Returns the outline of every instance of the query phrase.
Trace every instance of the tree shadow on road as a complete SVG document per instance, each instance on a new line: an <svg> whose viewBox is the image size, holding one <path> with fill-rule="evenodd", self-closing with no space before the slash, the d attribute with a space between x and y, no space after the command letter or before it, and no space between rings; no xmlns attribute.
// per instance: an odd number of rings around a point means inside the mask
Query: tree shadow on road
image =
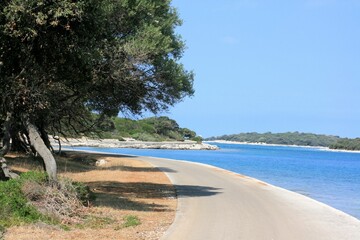
<svg viewBox="0 0 360 240"><path fill-rule="evenodd" d="M194 197L202 197L216 195L221 193L220 188L216 188L207 186L184 185L174 185L177 195L179 198Z"/></svg>
<svg viewBox="0 0 360 240"><path fill-rule="evenodd" d="M107 181L103 182L91 182L87 183L94 192L97 197L96 205L128 210L147 211L166 211L170 210L166 206L156 203L158 199L174 198L199 197L210 196L220 194L220 189L206 186L175 185L169 184L161 184L142 182L116 182Z"/></svg>
<svg viewBox="0 0 360 240"><path fill-rule="evenodd" d="M102 168L105 170L119 170L127 172L168 172L175 173L176 171L172 169L163 167L160 168L156 167L142 167L124 166L114 166L106 167L106 166Z"/></svg>

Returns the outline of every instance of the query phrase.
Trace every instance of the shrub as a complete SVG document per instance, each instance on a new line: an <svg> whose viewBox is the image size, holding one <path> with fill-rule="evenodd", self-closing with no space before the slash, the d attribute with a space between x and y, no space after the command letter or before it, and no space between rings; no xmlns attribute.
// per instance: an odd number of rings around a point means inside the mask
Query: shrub
<svg viewBox="0 0 360 240"><path fill-rule="evenodd" d="M22 186L22 191L32 205L36 207L37 210L43 214L61 222L66 223L77 221L79 220L78 218L81 214L81 212L83 205L82 197L87 204L89 197L88 189L83 185L79 183L74 184L73 182L68 179L60 179L55 183L48 183L47 181L40 183L33 181L26 181Z"/></svg>
<svg viewBox="0 0 360 240"><path fill-rule="evenodd" d="M84 206L89 206L90 202L91 202L95 200L95 196L94 194L87 185L84 184L79 182L73 182L72 185L74 186L77 196L77 197L81 202Z"/></svg>
<svg viewBox="0 0 360 240"><path fill-rule="evenodd" d="M4 182L0 182L0 226L7 227L20 224L41 221L48 223L57 223L59 222L66 223L78 221L82 213L83 205L88 205L89 201L93 199L90 189L82 183L75 183L67 179L59 179L59 181L50 183L47 180L46 174L41 172L28 172L21 175L19 179L14 179Z"/></svg>
<svg viewBox="0 0 360 240"><path fill-rule="evenodd" d="M167 136L169 139L170 140L183 141L184 139L182 135L178 132L174 131L168 131L167 134Z"/></svg>
<svg viewBox="0 0 360 240"><path fill-rule="evenodd" d="M159 136L149 134L147 133L136 133L138 134L134 134L133 137L134 138L141 141L146 141L150 142L155 141L155 142L161 140L157 137Z"/></svg>
<svg viewBox="0 0 360 240"><path fill-rule="evenodd" d="M202 137L198 136L195 137L190 140L196 141L198 143L202 143L203 139Z"/></svg>

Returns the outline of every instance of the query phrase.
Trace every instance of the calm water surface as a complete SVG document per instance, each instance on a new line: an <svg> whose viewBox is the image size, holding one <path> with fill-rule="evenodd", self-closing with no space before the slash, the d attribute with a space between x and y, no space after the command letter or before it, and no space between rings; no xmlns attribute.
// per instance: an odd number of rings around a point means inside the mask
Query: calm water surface
<svg viewBox="0 0 360 240"><path fill-rule="evenodd" d="M96 148L81 147L76 149L97 151L111 153L126 154L157 157L190 161L208 164L253 177L283 188L303 194L341 210L359 219L360 219L360 153L335 152L318 149L297 147L269 146L226 144L217 144L221 149L217 151L167 150Z"/></svg>

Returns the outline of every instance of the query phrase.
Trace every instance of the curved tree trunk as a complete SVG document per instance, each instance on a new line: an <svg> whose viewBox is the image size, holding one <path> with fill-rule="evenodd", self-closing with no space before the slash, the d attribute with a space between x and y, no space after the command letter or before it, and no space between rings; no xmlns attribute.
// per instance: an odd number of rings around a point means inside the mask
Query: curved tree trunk
<svg viewBox="0 0 360 240"><path fill-rule="evenodd" d="M30 140L30 144L34 147L37 152L42 158L44 162L46 171L49 177L50 182L51 181L56 181L57 179L57 167L55 159L51 152L46 145L41 137L41 136L37 127L28 121L25 122L25 123L28 134Z"/></svg>
<svg viewBox="0 0 360 240"><path fill-rule="evenodd" d="M48 135L46 131L42 126L41 128L40 126L39 131L41 135L41 137L43 140L48 149L53 153L54 153L54 150L49 139Z"/></svg>

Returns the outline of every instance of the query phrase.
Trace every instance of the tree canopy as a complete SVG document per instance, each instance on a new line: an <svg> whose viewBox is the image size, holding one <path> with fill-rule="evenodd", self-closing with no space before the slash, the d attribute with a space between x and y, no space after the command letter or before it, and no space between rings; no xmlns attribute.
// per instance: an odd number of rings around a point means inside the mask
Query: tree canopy
<svg viewBox="0 0 360 240"><path fill-rule="evenodd" d="M193 94L193 73L184 69L179 62L185 46L180 36L175 33L175 27L182 23L170 0L61 0L57 1L47 0L5 0L0 2L0 123L2 128L3 146L1 157L5 155L10 146L11 139L23 146L31 145L32 150L43 157L50 178L56 179L56 166L49 150L50 146L46 133L61 134L67 131L86 132L93 126L91 112L99 113L99 121L105 116L114 116L121 112L129 112L133 114L140 114L145 110L159 112Z"/></svg>

